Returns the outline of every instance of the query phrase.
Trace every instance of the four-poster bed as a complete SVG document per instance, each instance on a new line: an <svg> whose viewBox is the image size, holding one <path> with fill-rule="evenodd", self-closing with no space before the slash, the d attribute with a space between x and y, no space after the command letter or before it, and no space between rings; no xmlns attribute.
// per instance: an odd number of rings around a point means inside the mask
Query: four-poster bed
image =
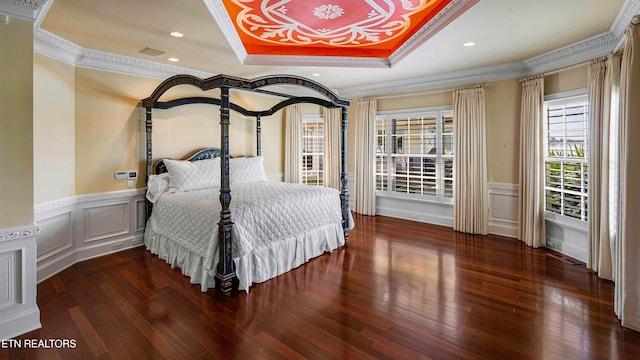
<svg viewBox="0 0 640 360"><path fill-rule="evenodd" d="M212 235L217 232L217 247L208 239L193 244L175 243L161 232L163 227L174 230L185 217L173 224L170 215L171 211L180 212L184 204L193 204L204 198L210 199L206 205L198 205L201 211L195 215L196 221L189 217L188 222L202 224L206 216L212 218L211 190L196 186L195 191L181 193L173 188L164 195L156 195L161 201L147 206L148 223L145 232L145 244L152 253L156 253L191 277L192 283L201 283L203 292L209 287L209 270L215 271L214 280L216 292L227 297L237 284L244 291L254 282L261 282L287 271L312 258L346 243L349 229L353 227L349 206L349 194L347 186L347 109L349 101L338 97L334 92L319 83L301 77L280 75L263 77L249 80L223 75L202 79L189 75L176 75L162 82L148 98L141 100L146 110L146 170L149 189L157 188L158 173L169 169L168 181L183 180L172 175L183 169L200 168L210 171L212 166L219 170L219 183L213 182L210 187L219 186L219 219L216 230L211 226ZM263 117L272 115L286 106L300 103L312 103L326 108L342 108L340 190L296 184L285 184L266 181L262 164L261 122ZM220 106L220 149L207 149L193 155L188 161L200 161L195 165L166 161L157 165L154 174L152 145L153 109L166 109L189 104L209 104ZM262 110L248 110L230 101L230 90L265 91L264 87L275 85L300 87L315 91L320 97L280 95L286 99L268 109ZM230 109L256 120L256 158L232 159L229 150ZM161 102L160 97L172 88L181 85L191 85L203 90L220 89L220 98L190 97ZM275 230L263 239L254 236L272 225ZM275 257L280 250L286 259L266 260L260 257ZM256 228L256 218L267 218ZM164 206L157 214L152 213L152 208ZM232 186L236 197L232 204ZM256 204L268 204L264 210ZM239 172L233 181L234 168ZM282 219L285 213L289 219ZM308 214L306 209L314 210Z"/></svg>

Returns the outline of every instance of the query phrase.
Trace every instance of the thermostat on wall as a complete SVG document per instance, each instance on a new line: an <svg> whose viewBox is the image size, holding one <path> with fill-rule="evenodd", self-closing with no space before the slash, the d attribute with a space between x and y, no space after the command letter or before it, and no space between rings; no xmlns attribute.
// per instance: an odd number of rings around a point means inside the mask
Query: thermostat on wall
<svg viewBox="0 0 640 360"><path fill-rule="evenodd" d="M115 172L115 179L118 180L124 180L128 179L128 172L126 171L119 171Z"/></svg>

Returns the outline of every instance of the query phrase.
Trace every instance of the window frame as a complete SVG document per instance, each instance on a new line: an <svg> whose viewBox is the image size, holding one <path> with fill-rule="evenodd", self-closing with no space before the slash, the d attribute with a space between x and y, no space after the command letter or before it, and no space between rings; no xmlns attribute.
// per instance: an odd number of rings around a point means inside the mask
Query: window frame
<svg viewBox="0 0 640 360"><path fill-rule="evenodd" d="M577 90L544 96L543 113L543 152L542 156L543 184L544 210L546 218L561 222L576 228L583 228L589 221L588 199L590 195L588 179L589 163L590 120L589 115L590 108L589 106L587 89L579 89ZM567 156L566 150L562 157L555 157L549 156L549 138L551 130L548 127L548 110L550 106L556 106L561 104L564 106L573 102L584 102L586 105L586 112L584 115L584 126L582 129L585 133L584 151L585 155L583 159ZM581 186L581 191L576 191L564 189L564 177L560 183L560 189L549 186L547 180L547 162L556 162L561 164L561 172L565 169L564 164L568 162L581 164L580 172ZM582 197L580 212L581 210L580 218L573 216L565 215L565 201L560 202L560 212L549 210L547 206L547 191L552 191L561 193L561 198L564 199L565 193L570 195ZM567 127L566 120L563 124L563 129L558 131L564 131L566 136Z"/></svg>
<svg viewBox="0 0 640 360"><path fill-rule="evenodd" d="M435 163L436 173L435 177L436 187L436 195L427 194L407 193L394 191L392 187L393 165L392 142L397 138L391 131L392 124L391 119L396 118L427 117L432 116L436 118L436 132L435 136L436 140L435 149L442 149L443 137L443 118L448 114L453 122L453 106L439 106L434 107L378 111L376 115L375 136L376 151L375 155L376 159L375 180L376 196L414 200L447 204L453 204L454 200L453 195L453 185L455 182L454 160L455 152L455 137L454 126L451 131L451 135L453 144L452 149L452 154L446 155L441 151L437 151L435 155ZM378 131L378 121L386 119L386 128L384 134L386 139L385 146L385 155L389 159L386 164L386 168L384 174L378 171L378 153L377 149L379 136ZM444 159L451 158L451 197L445 196L443 190L444 184L444 180L441 173L444 171ZM378 189L378 176L385 176L385 182L387 186L385 190ZM424 159L426 154L418 154ZM411 154L402 154L402 155L411 157ZM423 132L420 136L424 136Z"/></svg>
<svg viewBox="0 0 640 360"><path fill-rule="evenodd" d="M325 186L325 178L326 180L325 171L326 171L325 166L326 162L325 155L325 124L323 115L319 114L304 114L302 121L301 136L300 140L301 142L299 158L300 159L301 173L300 183L313 186ZM305 153L305 139L308 138L305 134L305 125L308 123L317 123L322 124L322 137L315 137L321 140L322 148L320 152L315 152ZM305 156L321 156L321 170L312 171L306 170L305 161ZM317 183L309 183L305 175L311 172L317 174L318 178Z"/></svg>

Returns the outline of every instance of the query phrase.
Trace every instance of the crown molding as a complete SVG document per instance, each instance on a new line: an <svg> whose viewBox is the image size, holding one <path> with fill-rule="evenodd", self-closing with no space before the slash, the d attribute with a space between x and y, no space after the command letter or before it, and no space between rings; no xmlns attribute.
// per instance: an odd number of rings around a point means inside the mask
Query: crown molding
<svg viewBox="0 0 640 360"><path fill-rule="evenodd" d="M45 1L43 5L41 6L37 12L35 17L33 27L34 25L34 30L39 29L44 19L48 13L54 1L55 0L47 0L49 1Z"/></svg>
<svg viewBox="0 0 640 360"><path fill-rule="evenodd" d="M478 2L480 0L454 0L448 5L414 34L411 38L401 45L388 59L389 67L393 67L403 59L422 45L433 36L466 11Z"/></svg>
<svg viewBox="0 0 640 360"><path fill-rule="evenodd" d="M34 31L34 40L33 42L34 52L62 62L74 66L76 65L76 60L82 52L83 48L63 38L39 28Z"/></svg>
<svg viewBox="0 0 640 360"><path fill-rule="evenodd" d="M19 227L7 229L0 229L0 241L7 241L33 237L38 236L40 232L40 228L35 225L31 225L27 226Z"/></svg>
<svg viewBox="0 0 640 360"><path fill-rule="evenodd" d="M595 58L607 55L615 48L618 43L619 39L613 32L607 32L555 50L523 61L528 71L527 75L537 74L585 62Z"/></svg>
<svg viewBox="0 0 640 360"><path fill-rule="evenodd" d="M106 71L127 75L130 75L163 80L169 77L180 74L188 74L203 78L211 77L213 74L186 68L125 56L92 49L83 49L77 59L75 63L77 67Z"/></svg>
<svg viewBox="0 0 640 360"><path fill-rule="evenodd" d="M0 12L13 17L23 20L34 22L36 18L38 10L47 0L0 0Z"/></svg>
<svg viewBox="0 0 640 360"><path fill-rule="evenodd" d="M163 80L171 76L179 74L189 74L203 78L211 77L213 74L186 68L131 57L90 49L86 49L52 33L42 29L37 29L34 33L34 51L45 56L55 59L73 66L130 75Z"/></svg>
<svg viewBox="0 0 640 360"><path fill-rule="evenodd" d="M640 0L625 0L623 5L609 31L614 34L619 39L623 37L625 31L628 27L635 15L640 14Z"/></svg>
<svg viewBox="0 0 640 360"><path fill-rule="evenodd" d="M521 61L512 63L439 74L429 75L415 78L386 82L383 85L378 83L355 87L345 88L339 90L339 96L352 99L362 97L413 92L423 90L441 88L496 81L516 78L524 76L527 70Z"/></svg>

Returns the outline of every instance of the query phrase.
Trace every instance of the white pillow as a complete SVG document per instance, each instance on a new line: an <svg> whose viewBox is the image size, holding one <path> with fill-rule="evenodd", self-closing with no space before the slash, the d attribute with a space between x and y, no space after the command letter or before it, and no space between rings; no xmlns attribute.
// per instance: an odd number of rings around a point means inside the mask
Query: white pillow
<svg viewBox="0 0 640 360"><path fill-rule="evenodd" d="M215 158L195 161L177 160L171 160L165 159L164 162L167 168L169 175L169 192L181 192L218 187L220 186L220 157Z"/></svg>
<svg viewBox="0 0 640 360"><path fill-rule="evenodd" d="M230 185L242 183L246 183L264 181L268 181L263 165L263 157L246 157L242 158L232 158L229 165L230 179L229 178Z"/></svg>
<svg viewBox="0 0 640 360"><path fill-rule="evenodd" d="M148 179L147 186L147 190L146 197L151 203L155 203L160 196L165 192L169 190L169 174L167 173L156 175L150 175Z"/></svg>

